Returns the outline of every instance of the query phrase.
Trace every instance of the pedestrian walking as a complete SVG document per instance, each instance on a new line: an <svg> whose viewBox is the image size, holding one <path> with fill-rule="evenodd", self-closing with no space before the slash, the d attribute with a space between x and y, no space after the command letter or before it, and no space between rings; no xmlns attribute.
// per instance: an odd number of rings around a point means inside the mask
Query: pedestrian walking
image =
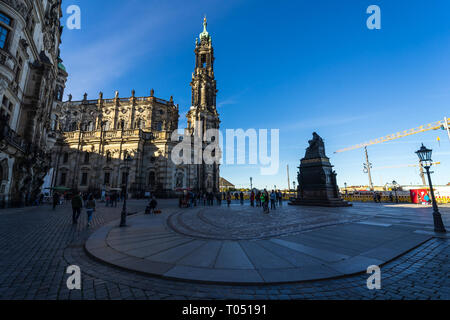
<svg viewBox="0 0 450 320"><path fill-rule="evenodd" d="M277 196L274 190L273 189L270 195L271 208L272 210L276 210L276 204Z"/></svg>
<svg viewBox="0 0 450 320"><path fill-rule="evenodd" d="M113 193L112 196L111 200L112 200L111 206L117 207L118 203L118 195L117 193Z"/></svg>
<svg viewBox="0 0 450 320"><path fill-rule="evenodd" d="M87 227L90 227L92 221L93 215L93 214L96 210L96 203L92 194L88 196L88 199L86 203L87 222Z"/></svg>
<svg viewBox="0 0 450 320"><path fill-rule="evenodd" d="M269 198L268 194L266 190L263 190L265 191L261 193L260 200L263 208L263 212L267 214L270 212L269 209Z"/></svg>
<svg viewBox="0 0 450 320"><path fill-rule="evenodd" d="M427 193L424 197L424 202L425 200L426 204L431 205L432 203L431 204L431 199L429 195Z"/></svg>
<svg viewBox="0 0 450 320"><path fill-rule="evenodd" d="M244 203L244 194L241 190L240 195L240 202L242 206Z"/></svg>
<svg viewBox="0 0 450 320"><path fill-rule="evenodd" d="M71 202L73 211L73 224L77 224L78 223L78 219L81 213L81 210L83 206L83 201L79 192L77 192L73 197Z"/></svg>
<svg viewBox="0 0 450 320"><path fill-rule="evenodd" d="M107 207L109 207L111 196L109 193L107 194L105 199L107 200L105 200L106 206Z"/></svg>
<svg viewBox="0 0 450 320"><path fill-rule="evenodd" d="M259 190L256 196L256 205L257 207L261 207L261 193Z"/></svg>
<svg viewBox="0 0 450 320"><path fill-rule="evenodd" d="M226 198L227 202L227 206L230 207L231 203L231 195L228 191Z"/></svg>
<svg viewBox="0 0 450 320"><path fill-rule="evenodd" d="M56 191L53 195L53 210L56 210L56 206L59 204L60 198L59 194Z"/></svg>

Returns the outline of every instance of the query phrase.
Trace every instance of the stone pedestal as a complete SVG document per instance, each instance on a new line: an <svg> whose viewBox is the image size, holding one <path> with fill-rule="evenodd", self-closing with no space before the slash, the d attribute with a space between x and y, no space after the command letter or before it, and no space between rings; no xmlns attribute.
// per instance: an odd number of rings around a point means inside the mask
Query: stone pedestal
<svg viewBox="0 0 450 320"><path fill-rule="evenodd" d="M315 132L313 140L309 141L310 145L306 152L305 158L301 159L301 164L299 168L298 181L298 191L297 198L290 203L290 205L318 206L331 207L346 207L351 205L340 197L339 189L336 180L336 175L330 162L328 157L326 157L324 144L322 140Z"/></svg>

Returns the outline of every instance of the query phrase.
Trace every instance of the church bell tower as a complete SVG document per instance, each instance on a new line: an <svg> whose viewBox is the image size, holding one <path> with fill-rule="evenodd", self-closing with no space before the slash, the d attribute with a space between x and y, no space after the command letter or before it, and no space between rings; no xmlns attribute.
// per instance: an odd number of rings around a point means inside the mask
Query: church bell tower
<svg viewBox="0 0 450 320"><path fill-rule="evenodd" d="M217 92L214 71L214 50L212 44L212 39L207 30L207 21L205 16L203 24L203 31L196 40L195 47L195 67L190 85L192 89L192 105L187 115L188 125L189 132L193 135L198 134L203 136L208 129L219 129L220 124L219 115L216 108L216 98ZM207 165L203 163L202 165L197 165L196 190L203 192L219 192L219 164ZM206 142L203 142L203 149L207 146Z"/></svg>

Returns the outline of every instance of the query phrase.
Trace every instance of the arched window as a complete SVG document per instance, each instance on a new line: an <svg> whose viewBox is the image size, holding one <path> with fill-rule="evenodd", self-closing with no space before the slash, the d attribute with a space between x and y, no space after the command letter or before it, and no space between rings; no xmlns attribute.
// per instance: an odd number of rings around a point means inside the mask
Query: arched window
<svg viewBox="0 0 450 320"><path fill-rule="evenodd" d="M71 125L71 131L77 131L78 130L78 126L76 122L73 122Z"/></svg>
<svg viewBox="0 0 450 320"><path fill-rule="evenodd" d="M88 123L87 127L87 131L93 131L94 129L94 124L92 121Z"/></svg>
<svg viewBox="0 0 450 320"><path fill-rule="evenodd" d="M89 163L89 159L90 155L89 153L85 153L84 159L84 163L87 164Z"/></svg>
<svg viewBox="0 0 450 320"><path fill-rule="evenodd" d="M112 159L111 157L111 153L109 150L106 155L106 162L109 163L110 163Z"/></svg>
<svg viewBox="0 0 450 320"><path fill-rule="evenodd" d="M125 121L124 120L120 120L119 124L119 128L120 130L125 129Z"/></svg>
<svg viewBox="0 0 450 320"><path fill-rule="evenodd" d="M142 119L138 119L138 121L136 123L136 128L139 129L143 129L144 125L144 121Z"/></svg>
<svg viewBox="0 0 450 320"><path fill-rule="evenodd" d="M58 128L58 116L54 114L53 113L52 118L51 127L52 131L56 131Z"/></svg>
<svg viewBox="0 0 450 320"><path fill-rule="evenodd" d="M158 122L157 125L156 131L157 130L158 131L162 131L162 122Z"/></svg>
<svg viewBox="0 0 450 320"><path fill-rule="evenodd" d="M64 164L68 163L69 159L69 155L66 151L66 153L64 153L63 158L63 162Z"/></svg>
<svg viewBox="0 0 450 320"><path fill-rule="evenodd" d="M110 129L110 122L108 121L107 120L104 124L104 129L103 127L104 131L109 131Z"/></svg>
<svg viewBox="0 0 450 320"><path fill-rule="evenodd" d="M67 177L67 173L65 172L61 172L60 177L60 186L65 186L66 184Z"/></svg>

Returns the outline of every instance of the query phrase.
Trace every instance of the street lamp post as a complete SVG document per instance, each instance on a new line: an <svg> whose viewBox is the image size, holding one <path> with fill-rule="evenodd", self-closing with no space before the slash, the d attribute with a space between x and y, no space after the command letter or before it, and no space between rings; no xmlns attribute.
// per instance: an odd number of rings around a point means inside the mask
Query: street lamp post
<svg viewBox="0 0 450 320"><path fill-rule="evenodd" d="M438 209L437 203L435 197L432 183L431 178L430 168L432 164L431 154L432 156L432 150L427 148L422 144L422 146L416 153L421 161L424 165L425 170L426 170L432 199L433 209L434 231L440 233L447 233L443 223L441 215Z"/></svg>
<svg viewBox="0 0 450 320"><path fill-rule="evenodd" d="M125 188L124 197L123 210L122 208L121 218L120 227L126 227L127 209L128 188L129 172L129 163L132 159L131 160L131 156L128 155L125 160L126 166L125 170L126 170Z"/></svg>
<svg viewBox="0 0 450 320"><path fill-rule="evenodd" d="M146 132L142 131L142 135L141 136L143 140L143 146L141 156L141 168L140 181L140 193L145 192L145 177L143 168L144 164L145 146L147 143L153 141L155 137L154 136L153 132Z"/></svg>
<svg viewBox="0 0 450 320"><path fill-rule="evenodd" d="M251 188L250 188L252 192L253 188L253 179L254 178L250 177L250 182Z"/></svg>

